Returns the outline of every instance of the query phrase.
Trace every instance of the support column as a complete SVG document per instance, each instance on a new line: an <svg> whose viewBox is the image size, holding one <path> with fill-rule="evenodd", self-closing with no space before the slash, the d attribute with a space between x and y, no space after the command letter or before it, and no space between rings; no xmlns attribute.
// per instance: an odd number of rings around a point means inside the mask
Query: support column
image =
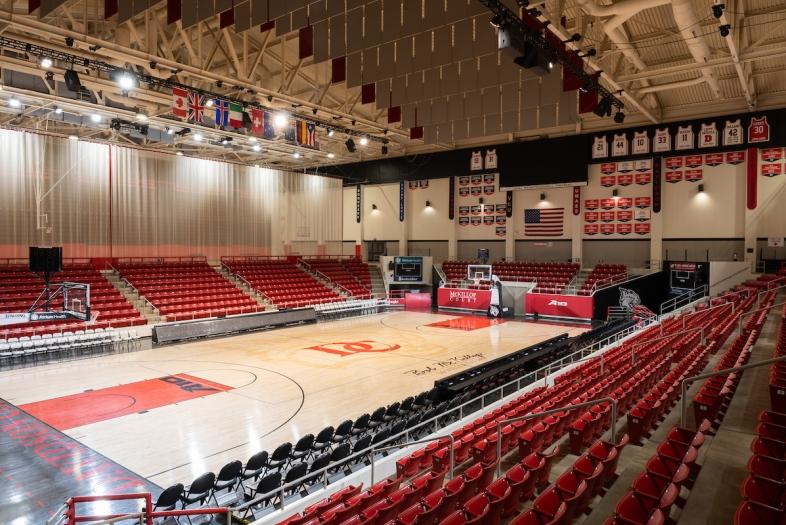
<svg viewBox="0 0 786 525"><path fill-rule="evenodd" d="M663 212L662 209L660 213L651 213L650 252L650 259L652 265L662 261L664 256L663 249Z"/></svg>

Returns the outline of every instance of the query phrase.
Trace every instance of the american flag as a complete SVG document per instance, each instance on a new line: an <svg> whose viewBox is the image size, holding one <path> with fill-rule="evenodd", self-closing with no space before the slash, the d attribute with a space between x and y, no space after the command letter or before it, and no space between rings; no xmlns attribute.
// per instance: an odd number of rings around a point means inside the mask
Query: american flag
<svg viewBox="0 0 786 525"><path fill-rule="evenodd" d="M525 236L549 237L560 236L563 234L564 215L564 208L537 208L535 209L525 209L524 219L525 225Z"/></svg>

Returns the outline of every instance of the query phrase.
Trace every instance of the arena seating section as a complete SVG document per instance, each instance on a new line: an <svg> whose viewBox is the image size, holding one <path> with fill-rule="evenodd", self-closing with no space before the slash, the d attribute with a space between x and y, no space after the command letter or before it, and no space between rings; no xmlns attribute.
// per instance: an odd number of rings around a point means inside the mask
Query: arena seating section
<svg viewBox="0 0 786 525"><path fill-rule="evenodd" d="M296 262L292 262L281 259L249 259L240 260L227 260L222 262L229 271L245 280L251 286L266 297L278 308L298 307L333 302L342 300L341 295L331 289L298 266Z"/></svg>
<svg viewBox="0 0 786 525"><path fill-rule="evenodd" d="M599 287L621 281L627 278L627 269L625 265L617 264L598 264L592 270L585 280L579 292L580 295L587 295L591 293L596 285Z"/></svg>
<svg viewBox="0 0 786 525"><path fill-rule="evenodd" d="M342 288L353 296L360 299L366 299L371 297L370 289L371 285L367 264L354 260L352 265L343 260L318 258L316 259L302 259L303 264L313 272L320 274ZM360 276L365 277L362 281Z"/></svg>
<svg viewBox="0 0 786 525"><path fill-rule="evenodd" d="M579 264L575 263L551 262L525 262L497 262L492 264L492 272L503 281L526 282L536 282L537 286L533 290L534 292L553 293L560 293L573 280L580 268ZM468 265L481 263L465 261L446 261L442 263L443 271L449 281L456 281L466 279Z"/></svg>
<svg viewBox="0 0 786 525"><path fill-rule="evenodd" d="M202 257L189 260L166 262L156 260L136 262L118 262L115 266L119 273L169 321L194 319L263 311L264 307L218 273Z"/></svg>
<svg viewBox="0 0 786 525"><path fill-rule="evenodd" d="M67 263L61 272L53 274L51 280L53 284L67 281L90 284L91 308L96 322L89 324L76 320L48 322L36 322L3 326L0 330L0 339L26 337L37 335L53 334L84 329L115 328L146 324L146 320L140 314L100 272L86 263ZM44 281L42 276L28 272L28 264L0 266L0 312L27 312L44 287ZM51 304L56 311L62 308L62 296Z"/></svg>
<svg viewBox="0 0 786 525"><path fill-rule="evenodd" d="M451 432L458 477L446 481L450 441L446 438L431 443L396 461L397 474L364 490L359 486L347 487L279 523L283 524L397 524L402 523L499 524L512 518L511 525L569 523L591 508L614 480L620 453L630 437L603 439L611 424L610 403L602 401L586 409L567 410L543 417L507 423L508 419L609 396L618 402L618 417L627 418L632 441L641 442L659 423L660 417L680 400L679 381L700 371L731 335L741 315L755 305L756 290L741 285L702 306L642 330L599 355L561 373L548 386L536 386ZM286 491L285 498L296 498L324 482L321 469L329 466L328 483L368 463L369 446L390 440L417 439L457 420L457 407L462 404L464 416L481 408L479 401L466 394L440 402L434 389L313 434L307 434L297 444L284 443L272 453L258 452L243 465L238 461L226 465L218 475L196 480L190 489L177 486L170 488L182 498L196 490L214 491L230 482L227 499L254 501L253 513L268 513L278 501L277 487L302 478L302 482ZM696 452L709 425L705 423L696 431L674 428L606 523L662 523L667 518L673 487L695 472ZM757 337L767 311L749 318L739 339L726 348L718 366L738 364ZM551 463L563 446L578 458L549 485ZM495 479L497 441L500 440L503 457L513 465ZM662 490L660 500L641 496ZM765 297L763 305L773 304L773 291Z"/></svg>

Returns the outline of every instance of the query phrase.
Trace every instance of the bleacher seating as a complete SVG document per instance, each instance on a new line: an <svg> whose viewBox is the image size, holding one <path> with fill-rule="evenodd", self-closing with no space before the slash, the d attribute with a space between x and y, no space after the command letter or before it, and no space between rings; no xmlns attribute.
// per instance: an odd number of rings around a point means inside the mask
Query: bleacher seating
<svg viewBox="0 0 786 525"><path fill-rule="evenodd" d="M231 272L248 282L251 286L269 299L276 307L283 308L297 307L334 302L342 300L341 296L313 277L294 262L272 259L244 259L240 260L228 260L223 263Z"/></svg>
<svg viewBox="0 0 786 525"><path fill-rule="evenodd" d="M29 323L5 325L0 330L0 339L39 336L58 334L68 331L73 332L88 329L92 330L133 326L146 324L146 320L100 272L86 263L72 264L66 263L62 271L52 275L50 283L75 282L90 285L91 312L96 322L88 323L77 320L31 322ZM44 288L44 281L41 275L28 272L28 265L0 265L0 312L27 312ZM52 303L52 307L55 311L62 309L62 297L57 297Z"/></svg>
<svg viewBox="0 0 786 525"><path fill-rule="evenodd" d="M548 293L560 293L575 276L579 269L579 265L575 263L549 262L528 262L524 261L510 262L502 262L492 263L492 273L503 281L528 282L536 282L538 286L532 291ZM444 261L441 268L449 281L454 281L466 279L468 265L480 263L465 261Z"/></svg>
<svg viewBox="0 0 786 525"><path fill-rule="evenodd" d="M367 264L365 274L368 280L365 283L355 276L348 266L342 261L337 259L314 258L301 260L311 271L321 275L339 286L356 298L365 299L371 297L370 288L370 278L368 274ZM362 275L362 267L358 265L365 263L358 263L351 266L352 270L357 272Z"/></svg>
<svg viewBox="0 0 786 525"><path fill-rule="evenodd" d="M205 318L257 312L265 308L218 273L203 259L195 258L191 260L174 261L170 262L158 260L135 262L119 262L115 267L123 277L169 321Z"/></svg>
<svg viewBox="0 0 786 525"><path fill-rule="evenodd" d="M619 264L606 264L602 263L595 266L583 283L579 292L580 295L588 295L592 293L594 287L607 286L615 282L619 282L627 278L627 269L625 265Z"/></svg>

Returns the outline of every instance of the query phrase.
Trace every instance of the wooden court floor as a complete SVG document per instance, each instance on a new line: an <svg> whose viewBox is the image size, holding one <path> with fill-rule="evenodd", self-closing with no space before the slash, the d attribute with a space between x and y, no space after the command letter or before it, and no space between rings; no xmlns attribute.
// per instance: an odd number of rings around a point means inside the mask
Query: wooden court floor
<svg viewBox="0 0 786 525"><path fill-rule="evenodd" d="M485 318L414 312L390 312L373 316L296 327L8 371L0 374L0 397L132 471L163 487L176 482L186 483L206 471L216 472L230 460L243 460L261 449L271 450L281 443L319 430L430 388L435 380L565 332L575 336L586 328L516 321L490 323Z"/></svg>

